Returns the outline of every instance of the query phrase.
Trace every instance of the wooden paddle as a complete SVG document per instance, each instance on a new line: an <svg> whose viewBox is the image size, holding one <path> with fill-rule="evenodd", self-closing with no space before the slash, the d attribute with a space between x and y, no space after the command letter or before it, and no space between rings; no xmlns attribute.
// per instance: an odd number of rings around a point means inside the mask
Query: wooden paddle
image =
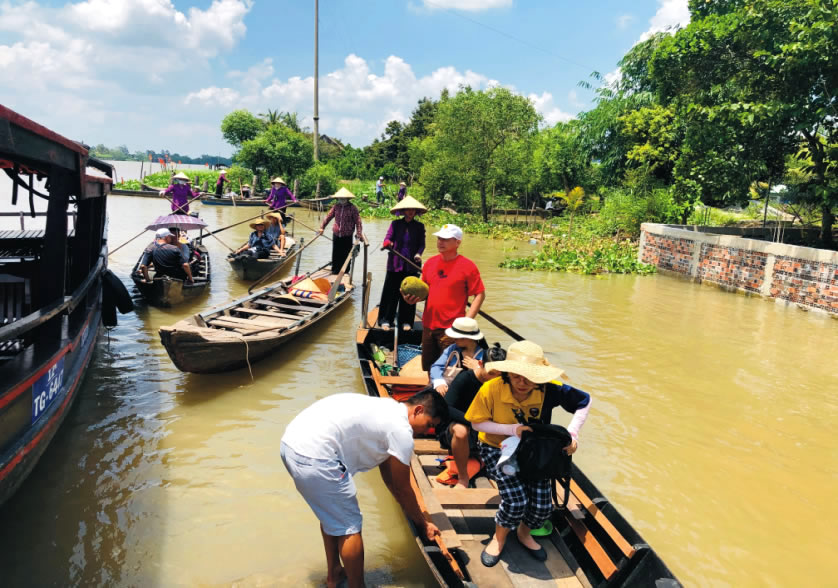
<svg viewBox="0 0 838 588"><path fill-rule="evenodd" d="M356 246L353 245L352 249L344 262L338 275L328 293L328 301L329 303L333 302L336 296L338 288L349 264L356 254Z"/></svg>
<svg viewBox="0 0 838 588"><path fill-rule="evenodd" d="M171 212L174 214L188 214L188 212L183 208L187 206L191 203L201 198L201 194L197 195L199 196L194 197L189 200L184 204L179 206ZM162 196L167 199L170 203L174 205L174 201L170 198L164 193Z"/></svg>
<svg viewBox="0 0 838 588"><path fill-rule="evenodd" d="M478 310L478 314L487 320L492 324L510 336L517 341L521 341L525 338L504 325L499 321L482 310ZM393 253L412 266L421 272L421 267L416 264L397 251L391 248L385 248L389 251Z"/></svg>

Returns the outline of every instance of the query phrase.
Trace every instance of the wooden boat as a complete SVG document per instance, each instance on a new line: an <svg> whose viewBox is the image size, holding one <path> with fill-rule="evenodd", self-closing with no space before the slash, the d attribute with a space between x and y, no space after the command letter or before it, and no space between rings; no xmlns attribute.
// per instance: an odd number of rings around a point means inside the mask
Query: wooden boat
<svg viewBox="0 0 838 588"><path fill-rule="evenodd" d="M211 280L211 268L210 257L206 247L199 239L194 245L199 257L190 262L193 279L192 285L183 280L166 276L152 275L152 282L145 281L140 270L143 254L141 254L131 273L132 280L142 296L153 306L164 307L172 307L185 301L194 299L208 291Z"/></svg>
<svg viewBox="0 0 838 588"><path fill-rule="evenodd" d="M551 519L554 529L550 536L536 538L549 555L545 563L536 562L513 537L506 543L500 564L491 568L481 565L480 554L494 531L494 515L500 501L496 484L483 474L473 479L476 487L467 489L442 485L436 481L436 475L442 471L437 458L447 455L435 438L416 440L411 466L412 484L418 502L429 519L441 529L441 539L432 544L418 534L415 527L410 523L417 544L427 564L440 586L537 586L546 585L602 587L654 586L660 588L674 588L680 585L663 561L584 474L574 464L567 506L554 509ZM428 384L427 373L412 364L420 358L405 363L398 375L383 375L381 367L373 357L373 347L393 349L395 331L375 328L378 312L375 307L357 329L356 342L361 373L368 395L404 399ZM410 332L399 331L398 347L401 355L413 345L414 353L421 343L421 324L417 322ZM396 365L391 351L384 360L388 365Z"/></svg>
<svg viewBox="0 0 838 588"><path fill-rule="evenodd" d="M118 279L107 271L106 200L115 173L111 165L90 157L88 149L0 105L0 167L12 181L12 212L3 212L3 216L23 216L17 199L22 196L21 205L31 209L27 216L46 217L46 228L39 230L4 231L0 239L0 390L0 505L7 500L24 481L48 446L73 404L97 340L103 309L113 311L113 294L131 301ZM34 211L35 196L48 200L46 213ZM69 207L76 207L75 232L68 231ZM35 183L35 174L47 178L45 190ZM112 278L120 291L113 291Z"/></svg>
<svg viewBox="0 0 838 588"><path fill-rule="evenodd" d="M228 256L227 260L238 278L242 280L252 281L257 280L274 270L279 271L279 268L289 266L294 257L299 246L292 236L286 236L286 254L281 257L277 251L271 251L270 257L263 259L258 259L251 257L236 257Z"/></svg>
<svg viewBox="0 0 838 588"><path fill-rule="evenodd" d="M128 196L137 197L160 198L159 194L159 190L129 190L113 189L109 192L111 196Z"/></svg>
<svg viewBox="0 0 838 588"><path fill-rule="evenodd" d="M244 367L269 355L290 339L311 327L349 301L355 288L352 278L352 265L359 249L356 245L338 275L332 275L330 263L306 274L303 279L328 286L328 293L314 295L293 286L303 281L289 279L260 288L243 297L180 321L173 325L161 327L159 333L163 344L176 367L182 371L198 373L215 373Z"/></svg>
<svg viewBox="0 0 838 588"><path fill-rule="evenodd" d="M208 195L200 199L201 204L228 206L235 206L268 207L266 199L258 198L243 198L239 196L235 196L235 200L228 195L225 195L220 197L213 195Z"/></svg>

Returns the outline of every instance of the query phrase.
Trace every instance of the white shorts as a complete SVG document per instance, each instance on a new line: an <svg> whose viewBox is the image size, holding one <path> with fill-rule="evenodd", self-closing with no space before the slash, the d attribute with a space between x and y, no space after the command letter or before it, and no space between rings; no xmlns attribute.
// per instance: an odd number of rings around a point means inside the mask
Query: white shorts
<svg viewBox="0 0 838 588"><path fill-rule="evenodd" d="M296 487L322 524L324 533L331 536L344 536L361 532L362 518L357 499L355 485L351 475L347 472L345 466L336 458L323 459L306 457L298 454L285 443L281 443L280 452L283 463L294 481Z"/></svg>

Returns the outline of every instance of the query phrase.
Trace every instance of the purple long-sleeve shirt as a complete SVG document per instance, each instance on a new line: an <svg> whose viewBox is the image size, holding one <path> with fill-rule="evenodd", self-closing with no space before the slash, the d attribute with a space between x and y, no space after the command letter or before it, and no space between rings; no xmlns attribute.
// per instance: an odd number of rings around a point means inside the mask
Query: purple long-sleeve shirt
<svg viewBox="0 0 838 588"><path fill-rule="evenodd" d="M406 195L406 186L401 186L397 194L397 201L401 201Z"/></svg>
<svg viewBox="0 0 838 588"><path fill-rule="evenodd" d="M362 225L358 209L350 203L345 204L335 204L327 214L321 224L321 229L325 229L329 222L334 220L333 231L334 235L340 237L347 237L352 236L354 232L359 240L362 238Z"/></svg>
<svg viewBox="0 0 838 588"><path fill-rule="evenodd" d="M281 186L279 189L272 187L269 195L267 199L267 202L270 208L275 209L281 208L286 206L286 202L290 198L293 202L297 202L297 198L290 190L287 186Z"/></svg>
<svg viewBox="0 0 838 588"><path fill-rule="evenodd" d="M417 220L407 221L403 218L392 221L384 239L391 241L393 249L408 259L413 260L414 256L423 254L425 247L425 226ZM398 272L409 271L414 269L391 251L388 255L387 272Z"/></svg>
<svg viewBox="0 0 838 588"><path fill-rule="evenodd" d="M180 208L183 213L189 213L189 207L187 203L190 199L199 195L199 192L190 190L192 189L186 184L173 184L166 189L164 193L168 195L171 195L173 203L171 209L174 211Z"/></svg>

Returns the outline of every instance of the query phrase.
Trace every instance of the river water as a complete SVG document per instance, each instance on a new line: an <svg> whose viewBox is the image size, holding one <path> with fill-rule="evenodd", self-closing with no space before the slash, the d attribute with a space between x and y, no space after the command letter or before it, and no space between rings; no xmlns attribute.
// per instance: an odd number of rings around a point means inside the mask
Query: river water
<svg viewBox="0 0 838 588"><path fill-rule="evenodd" d="M838 464L834 423L838 417L835 352L838 347L838 324L831 319L664 276L584 276L500 270L496 265L506 253L524 253L531 247L467 236L461 251L479 264L488 291L484 310L546 348L552 361L565 369L575 385L593 393L594 403L575 460L687 585L718 586L835 585L832 556ZM101 337L74 408L31 477L0 510L0 584L5 586L124 585L138 586L317 585L324 580L324 557L316 519L296 492L279 459L279 440L288 422L309 403L335 392L363 392L355 358L354 330L360 319L360 298L253 368L253 380L246 369L218 375L188 375L176 370L159 342L158 327L247 291L226 266L224 245L209 239L213 266L211 293L193 304L163 311L138 302L136 312L120 318L120 325ZM358 476L369 584L421 586L431 582L399 509L375 471ZM168 204L152 199L113 197L109 201L111 250L168 209ZM213 228L257 214L258 209L202 206L200 215ZM109 266L124 280L150 236L146 235L112 255ZM331 244L322 239L304 252L303 270L328 261ZM370 259L375 303L383 280L385 256L374 249ZM250 232L246 224L218 235L230 246L241 244ZM371 243L380 243L388 225L384 220L365 223ZM315 227L318 213L297 209L298 219ZM483 321L490 341L510 341ZM312 233L298 224L295 233L308 239ZM565 425L570 415L555 415Z"/></svg>

